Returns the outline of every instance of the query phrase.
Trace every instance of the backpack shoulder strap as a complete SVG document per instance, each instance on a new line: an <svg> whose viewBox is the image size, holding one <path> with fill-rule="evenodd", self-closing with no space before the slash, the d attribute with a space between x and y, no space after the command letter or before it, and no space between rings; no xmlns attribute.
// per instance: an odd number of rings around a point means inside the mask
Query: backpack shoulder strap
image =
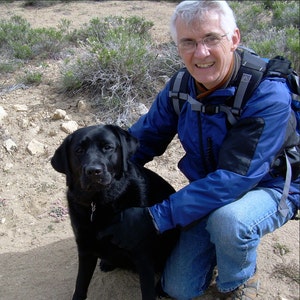
<svg viewBox="0 0 300 300"><path fill-rule="evenodd" d="M182 68L171 78L170 83L169 96L172 100L174 109L178 116L184 103L184 102L188 100L188 85L189 73L185 67L183 68Z"/></svg>
<svg viewBox="0 0 300 300"><path fill-rule="evenodd" d="M262 79L265 73L267 64L264 60L252 52L242 49L238 49L241 56L241 65L239 70L234 80L231 84L238 87L236 92L231 110L236 117L240 117L241 111L245 104L251 96L253 92L258 86Z"/></svg>
<svg viewBox="0 0 300 300"><path fill-rule="evenodd" d="M236 77L232 82L232 86L237 86L237 91L234 98L233 105L230 107L225 106L219 107L221 106L215 107L212 112L212 107L206 108L208 107L202 105L197 101L193 99L189 96L188 85L188 80L190 75L186 68L182 68L171 78L170 83L169 96L172 100L174 109L178 116L185 101L189 101L191 103L195 110L205 112L208 110L209 113L216 113L223 110L227 115L230 124L232 125L236 122L236 118L240 116L242 108L251 95L254 90L259 84L263 76L266 69L266 62L253 53L247 50L240 50L242 60L241 66Z"/></svg>

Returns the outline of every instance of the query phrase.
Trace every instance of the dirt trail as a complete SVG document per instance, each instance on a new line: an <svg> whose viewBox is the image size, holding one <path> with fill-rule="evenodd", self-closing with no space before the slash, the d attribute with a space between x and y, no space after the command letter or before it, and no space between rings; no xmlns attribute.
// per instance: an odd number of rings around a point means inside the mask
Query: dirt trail
<svg viewBox="0 0 300 300"><path fill-rule="evenodd" d="M79 112L77 105L78 100L86 100L83 96L70 99L65 98L56 91L61 60L50 60L39 64L35 62L24 67L33 70L39 69L43 74L43 82L39 86L26 89L21 88L3 93L1 88L12 86L19 74L26 70L22 69L14 74L0 74L0 105L6 111L7 115L0 124L0 300L51 300L70 300L75 280L77 264L76 249L68 217L65 213L65 178L53 170L49 162L51 156L66 135L60 128L61 121L53 121L51 117L56 109L64 109L71 120L76 121L80 126L91 125L102 119L89 109ZM155 24L152 33L159 43L169 38L168 29L170 16L174 7L173 3L142 1L98 1L63 3L47 7L24 8L20 0L12 3L0 3L0 19L7 19L16 14L27 19L33 27L57 26L62 19L71 20L71 26L78 28L93 18L114 15L126 16L133 15L143 16ZM269 300L280 299L299 300L299 285L291 278L293 273L299 277L299 221L291 221L281 229L264 238L259 249L258 267L260 271L262 282L262 292L260 299ZM102 273L97 269L90 288L89 299L116 300L140 300L139 282L135 274L119 270L108 273ZM152 162L149 167L158 172L179 189L186 182L175 166L182 152L176 140L163 157ZM41 153L29 154L28 145L35 140L41 147ZM9 153L3 146L5 141L11 139L16 145ZM218 299L212 288L208 293L199 299Z"/></svg>

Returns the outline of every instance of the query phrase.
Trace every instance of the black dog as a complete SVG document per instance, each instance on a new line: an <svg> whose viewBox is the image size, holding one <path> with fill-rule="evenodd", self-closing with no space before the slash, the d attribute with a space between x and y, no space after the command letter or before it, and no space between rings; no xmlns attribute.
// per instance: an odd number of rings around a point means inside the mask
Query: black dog
<svg viewBox="0 0 300 300"><path fill-rule="evenodd" d="M177 231L170 231L164 234L154 236L147 240L147 245L140 246L132 251L128 251L119 248L110 242L109 237L99 241L96 237L99 230L104 228L112 223L116 214L129 207L141 207L150 206L165 199L175 191L167 182L158 175L150 170L132 163L129 159L138 147L138 141L126 131L117 126L111 125L100 125L82 128L69 135L57 149L51 161L53 168L57 171L65 174L68 188L67 195L70 217L78 249L79 265L73 300L86 299L88 287L96 266L98 258L101 258L100 267L102 271L110 271L116 267L131 268L139 273L142 296L142 300L152 300L156 298L155 283L155 272L162 270L166 259L174 245L177 238Z"/></svg>

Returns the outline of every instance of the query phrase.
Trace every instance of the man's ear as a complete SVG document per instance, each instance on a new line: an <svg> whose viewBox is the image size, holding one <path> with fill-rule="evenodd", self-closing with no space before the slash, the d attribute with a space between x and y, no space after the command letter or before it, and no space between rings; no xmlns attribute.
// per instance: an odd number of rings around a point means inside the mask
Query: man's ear
<svg viewBox="0 0 300 300"><path fill-rule="evenodd" d="M238 28L237 27L234 31L231 40L232 38L232 49L230 50L234 51L236 50L240 43L240 32Z"/></svg>

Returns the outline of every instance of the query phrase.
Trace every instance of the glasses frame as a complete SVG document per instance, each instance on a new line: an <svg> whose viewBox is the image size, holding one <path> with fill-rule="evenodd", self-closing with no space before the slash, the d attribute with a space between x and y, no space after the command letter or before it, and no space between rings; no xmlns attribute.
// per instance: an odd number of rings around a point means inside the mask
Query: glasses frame
<svg viewBox="0 0 300 300"><path fill-rule="evenodd" d="M222 35L209 35L205 37L198 41L194 40L189 40L183 41L178 44L178 46L181 50L182 51L186 53L190 53L194 52L197 48L199 43L200 43L205 47L208 49L214 48L216 46L221 42L224 37L228 35L228 33L226 33ZM204 41L212 37L214 37L218 38L217 42L216 43L211 45L206 45L208 44ZM190 49L186 48L183 48L185 47L181 45L184 43L187 42L193 43L193 45Z"/></svg>

